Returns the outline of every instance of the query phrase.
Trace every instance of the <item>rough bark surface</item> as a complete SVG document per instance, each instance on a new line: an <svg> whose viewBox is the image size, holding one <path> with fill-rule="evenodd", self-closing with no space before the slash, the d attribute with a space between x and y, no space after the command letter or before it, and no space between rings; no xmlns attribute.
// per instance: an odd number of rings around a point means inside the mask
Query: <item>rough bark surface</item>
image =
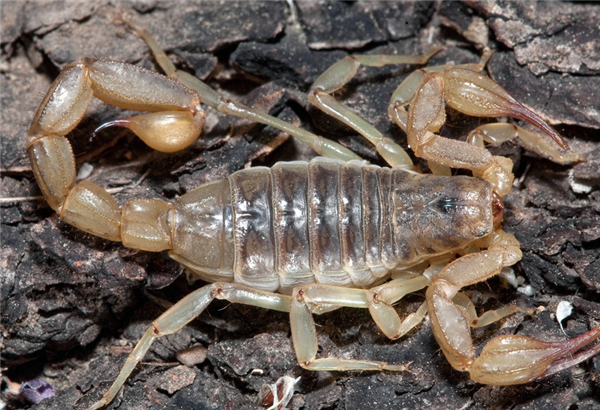
<svg viewBox="0 0 600 410"><path fill-rule="evenodd" d="M422 53L441 43L447 47L432 59L432 64L478 62L477 44L485 43L497 50L487 67L490 75L518 99L555 126L589 162L563 167L531 154L512 141L492 150L513 159L518 183L506 198L505 228L521 241L524 257L514 270L522 286L531 285L532 296L525 296L496 277L466 292L483 311L511 303L543 309L533 319L518 313L499 324L472 332L478 347L497 334L516 333L547 340L564 340L584 333L600 322L600 67L600 6L590 3L475 1L453 2L295 2L293 13L287 2L137 2L1 2L1 154L2 198L40 196L25 154L26 132L44 93L64 65L85 56L110 58L156 68L144 42L118 22L121 12L150 31L178 65L205 80L218 91L345 144L370 161L381 162L368 142L306 104L305 91L322 71L348 53ZM159 339L109 409L253 409L259 387L285 375L300 377L290 409L512 408L517 409L600 409L600 356L539 382L509 387L481 386L449 366L436 344L427 321L400 341L388 341L377 329L367 312L347 309L318 317L320 353L412 364L410 373L308 373L297 365L290 338L287 315L215 302L196 320L177 334ZM2 247L0 253L2 396L10 408L53 409L84 408L104 393L140 336L163 309L152 296L174 302L200 284L187 285L181 268L165 255L139 252L87 235L61 222L41 199L2 202ZM173 156L154 152L129 134L112 128L90 141L91 131L106 121L131 114L95 101L80 125L70 136L79 163L94 167L88 179L104 187L124 187L115 197L121 205L133 197L175 198L194 187L254 164L311 157L310 150L275 130L210 111L204 136L188 149ZM337 96L394 140L406 147L405 136L387 117L388 98L412 67L364 68ZM27 404L10 392L17 384L42 377L54 386L57 395L36 405ZM483 121L452 112L442 134L458 139ZM563 321L564 335L555 319L556 306L565 299L574 305L574 313ZM402 300L398 309L413 310L423 301L423 293Z"/></svg>

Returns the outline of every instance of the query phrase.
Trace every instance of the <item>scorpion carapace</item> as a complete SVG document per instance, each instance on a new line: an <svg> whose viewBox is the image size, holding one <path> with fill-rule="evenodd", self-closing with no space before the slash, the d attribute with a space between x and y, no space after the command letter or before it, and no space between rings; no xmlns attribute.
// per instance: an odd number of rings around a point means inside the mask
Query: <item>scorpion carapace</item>
<svg viewBox="0 0 600 410"><path fill-rule="evenodd" d="M512 305L477 317L471 302L460 289L492 277L521 259L520 245L514 236L501 230L502 200L512 185L512 161L492 154L482 147L484 142L501 142L515 137L554 161L567 164L583 159L579 154L562 151L539 136L512 124L484 124L470 133L467 142L451 140L436 134L445 120L444 104L475 116L512 116L532 123L564 149L568 144L547 124L482 73L488 53L479 64L427 67L410 74L392 95L388 114L408 134L408 141L417 156L427 159L433 171L447 176L419 174L408 153L330 95L353 77L360 65L424 64L435 51L425 56L354 55L341 60L316 79L309 93L309 101L365 136L393 169L367 165L345 147L242 104L224 99L200 80L177 70L146 30L130 25L145 40L168 77L124 63L86 58L65 68L46 95L31 126L28 153L37 180L47 200L64 221L93 234L137 248L156 252L169 249L172 257L211 284L194 291L156 319L133 350L111 388L90 409L98 409L111 402L155 338L175 332L199 315L214 298L289 312L293 343L299 365L310 370L405 370L407 366L363 359L317 358L317 337L312 315L344 307L367 308L382 332L392 340L403 336L428 314L436 340L452 366L479 382L500 385L524 383L558 372L599 353L600 343L582 350L600 337L600 326L577 338L554 344L516 335L499 336L491 340L476 358L469 327L490 324L520 309ZM80 122L93 95L121 108L151 112L108 124L128 127L154 148L169 152L186 147L200 134L205 118L200 101L222 113L239 116L279 128L306 143L326 158L238 171L225 180L211 182L185 194L174 203L153 199L132 199L122 209L106 190L90 182L75 183L75 160L66 135ZM427 287L426 300L417 311L402 320L392 305L406 294ZM450 175L448 167L470 169L475 177ZM391 270L413 272L388 281Z"/></svg>

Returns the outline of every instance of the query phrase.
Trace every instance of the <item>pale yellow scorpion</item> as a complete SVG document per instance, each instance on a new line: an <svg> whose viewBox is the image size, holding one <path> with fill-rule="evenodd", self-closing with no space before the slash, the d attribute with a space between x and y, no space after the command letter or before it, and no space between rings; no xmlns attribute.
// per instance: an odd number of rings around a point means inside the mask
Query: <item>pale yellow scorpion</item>
<svg viewBox="0 0 600 410"><path fill-rule="evenodd" d="M27 152L37 180L46 200L65 222L90 233L137 249L156 252L169 250L169 255L198 277L211 283L186 296L156 319L137 344L108 392L89 409L98 409L111 402L155 338L175 332L195 318L216 298L290 313L291 332L298 363L309 370L405 370L408 366L363 359L317 357L317 335L312 315L347 307L368 309L382 333L397 340L429 315L433 332L445 356L455 369L469 372L472 381L496 386L525 383L558 372L599 353L600 343L580 352L600 336L600 326L577 338L562 342L545 342L516 334L492 338L476 358L469 327L486 325L517 311L514 305L477 316L472 303L460 289L492 277L521 259L520 245L513 235L502 231L503 197L509 192L513 180L511 160L488 153L483 142L501 142L514 137L556 162L571 163L580 160L557 132L482 73L486 58L479 64L427 67L414 72L393 92L388 114L406 133L415 155L427 160L436 174L419 174L405 151L331 96L354 76L361 65L378 67L390 64L425 64L434 51L427 56L355 55L338 61L315 81L308 95L311 103L355 129L370 141L391 168L369 165L345 147L241 104L221 98L212 88L176 68L146 30L130 25L146 41L167 76L121 62L86 58L65 67L46 95L30 127ZM67 135L80 122L93 96L118 107L150 113L104 124L126 126L154 149L171 153L189 146L200 134L206 118L200 102L222 112L277 127L310 145L321 157L309 162L290 162L238 171L226 179L204 184L171 203L156 199L131 199L122 209L106 190L86 180L76 184L75 161ZM472 116L493 117L507 116L527 121L554 139L562 151L533 133L508 123L485 124L470 132L467 143L435 135L445 121L445 104ZM426 300L417 311L402 321L393 305L407 293L426 288ZM450 167L471 170L474 177L445 175Z"/></svg>

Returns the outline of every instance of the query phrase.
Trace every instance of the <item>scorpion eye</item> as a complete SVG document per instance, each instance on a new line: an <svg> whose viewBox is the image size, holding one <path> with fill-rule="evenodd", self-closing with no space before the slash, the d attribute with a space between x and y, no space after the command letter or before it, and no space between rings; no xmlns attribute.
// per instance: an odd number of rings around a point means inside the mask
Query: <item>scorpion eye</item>
<svg viewBox="0 0 600 410"><path fill-rule="evenodd" d="M434 209L439 212L447 214L455 213L464 206L458 198L443 197L437 200L432 204Z"/></svg>

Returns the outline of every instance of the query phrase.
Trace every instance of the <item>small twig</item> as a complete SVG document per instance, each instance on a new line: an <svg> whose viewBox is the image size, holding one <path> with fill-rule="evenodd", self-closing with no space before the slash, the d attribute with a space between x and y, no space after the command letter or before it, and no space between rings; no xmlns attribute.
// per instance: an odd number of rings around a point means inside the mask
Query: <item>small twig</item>
<svg viewBox="0 0 600 410"><path fill-rule="evenodd" d="M23 197L16 197L0 198L0 204L11 203L30 202L43 200L45 198L42 196L25 196Z"/></svg>
<svg viewBox="0 0 600 410"><path fill-rule="evenodd" d="M10 203L14 203L39 201L44 200L44 196L24 196L22 197L16 197L0 198L0 204ZM107 192L111 194L122 192L123 190L135 188L141 184L150 173L150 169L148 169L138 180L130 184L119 187L106 189Z"/></svg>
<svg viewBox="0 0 600 410"><path fill-rule="evenodd" d="M150 173L150 169L148 169L138 180L130 184L125 185L120 187L106 189L107 192L111 194L122 192L124 190L129 189L133 189L140 185Z"/></svg>

